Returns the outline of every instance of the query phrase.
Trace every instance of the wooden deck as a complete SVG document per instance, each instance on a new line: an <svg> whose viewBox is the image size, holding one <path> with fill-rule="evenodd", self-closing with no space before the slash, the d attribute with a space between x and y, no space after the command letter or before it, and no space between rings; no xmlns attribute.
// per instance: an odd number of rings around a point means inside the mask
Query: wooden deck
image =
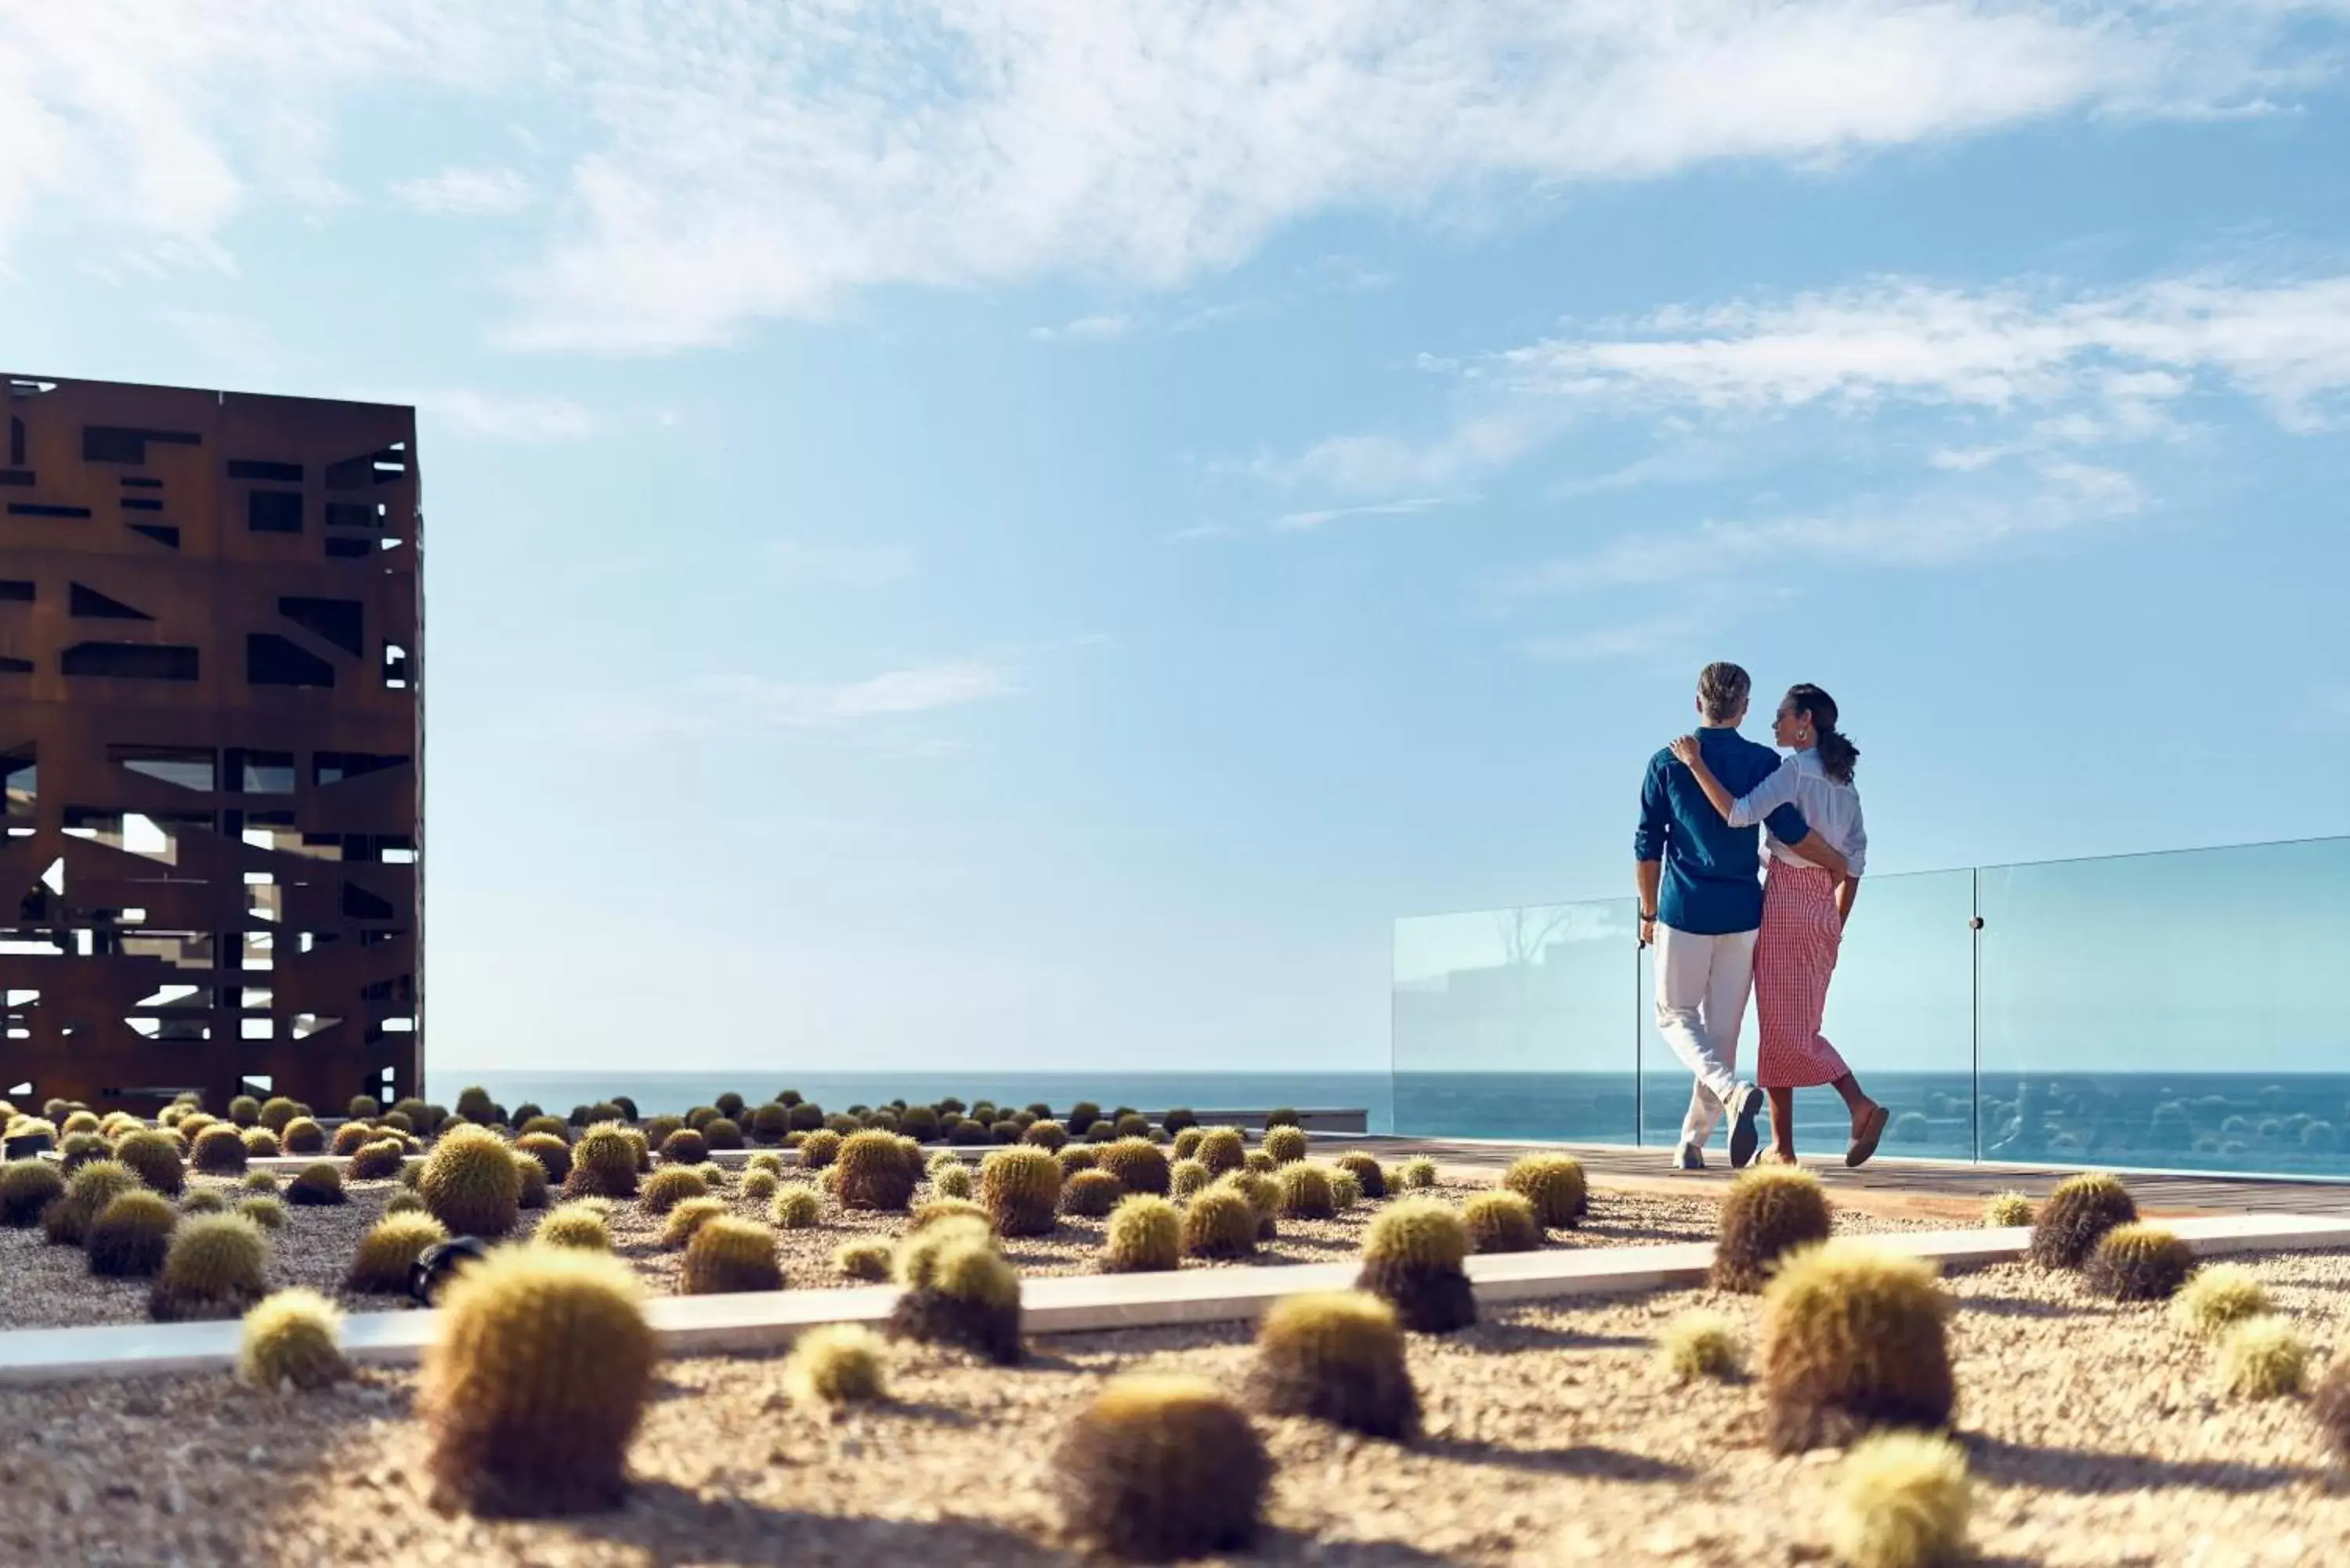
<svg viewBox="0 0 2350 1568"><path fill-rule="evenodd" d="M1837 1201L1868 1211L1923 1218L1973 1218L1991 1193L2017 1189L2037 1199L2077 1169L2071 1168L1978 1164L1878 1158L1860 1170L1848 1169L1838 1154L1805 1162ZM1319 1135L1313 1139L1317 1156L1360 1147L1386 1162L1423 1155L1447 1168L1467 1172L1497 1170L1524 1153L1555 1150L1571 1154L1584 1164L1596 1184L1620 1190L1716 1195L1732 1176L1720 1148L1709 1151L1710 1169L1699 1173L1672 1169L1670 1148L1385 1137L1350 1137ZM2270 1213L2350 1216L2350 1185L2292 1179L2118 1171L2146 1214L2168 1216Z"/></svg>

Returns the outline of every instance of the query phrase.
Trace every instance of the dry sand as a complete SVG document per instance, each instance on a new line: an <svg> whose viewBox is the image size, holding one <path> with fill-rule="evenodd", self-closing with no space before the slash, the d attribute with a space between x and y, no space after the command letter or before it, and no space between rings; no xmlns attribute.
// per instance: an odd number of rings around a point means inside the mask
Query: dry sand
<svg viewBox="0 0 2350 1568"><path fill-rule="evenodd" d="M1026 1366L1003 1370L915 1346L895 1348L893 1402L837 1418L789 1405L777 1357L702 1357L670 1363L631 1456L638 1488L622 1511L561 1522L489 1524L431 1511L419 1481L426 1434L411 1417L414 1376L380 1371L333 1395L283 1396L242 1389L222 1376L140 1379L0 1393L0 1420L18 1438L0 1453L0 1562L36 1563L1045 1563L1075 1560L1059 1535L1044 1463L1060 1423L1107 1375L1137 1367L1181 1368L1236 1387L1251 1356L1242 1329L1125 1331L1039 1341ZM1754 1300L1684 1292L1632 1301L1568 1302L1515 1310L1454 1338L1412 1342L1429 1430L1409 1446L1356 1438L1297 1419L1260 1423L1279 1467L1267 1538L1248 1560L1357 1564L1654 1563L1743 1568L1825 1561L1819 1519L1834 1457L1776 1458L1761 1442L1762 1397L1750 1382L1671 1386L1655 1370L1653 1335L1676 1314L1702 1303L1752 1329ZM2350 1548L2350 1509L2301 1403L2235 1404L2212 1390L2207 1349L2174 1329L2160 1307L2119 1307L2085 1296L2072 1279L2005 1264L1951 1280L1961 1428L1979 1477L1975 1537L1986 1563L2066 1564L2300 1564L2339 1561ZM2350 1319L2350 1256L2305 1253L2260 1261L2282 1306L2329 1357Z"/></svg>

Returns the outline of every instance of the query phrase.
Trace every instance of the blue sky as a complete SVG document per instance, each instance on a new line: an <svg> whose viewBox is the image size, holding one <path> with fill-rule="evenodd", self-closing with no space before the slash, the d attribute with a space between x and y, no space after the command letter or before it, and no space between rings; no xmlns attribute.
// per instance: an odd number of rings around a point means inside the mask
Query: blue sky
<svg viewBox="0 0 2350 1568"><path fill-rule="evenodd" d="M1863 748L1875 872L2342 832L2350 718L2341 627L2350 356L2350 7L2259 3L1427 4L0 4L0 359L14 370L415 401L427 505L432 1054L453 1065L1383 1066L1393 916L1622 892L1638 773L1711 657L1833 690Z"/></svg>

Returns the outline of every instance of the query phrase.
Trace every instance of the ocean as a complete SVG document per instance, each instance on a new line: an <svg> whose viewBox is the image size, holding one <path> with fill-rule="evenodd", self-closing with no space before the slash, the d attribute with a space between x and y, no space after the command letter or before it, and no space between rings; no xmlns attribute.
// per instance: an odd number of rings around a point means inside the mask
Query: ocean
<svg viewBox="0 0 2350 1568"><path fill-rule="evenodd" d="M1934 1073L1875 1069L1861 1065L1866 1090L1893 1113L1882 1147L1886 1154L1926 1158L2350 1179L2350 1074ZM1430 1136L1544 1139L1673 1148L1690 1095L1690 1077L1676 1068L1644 1074L1399 1074L1393 1078L1392 1125L1404 1131ZM1800 1090L1794 1105L1798 1147L1812 1153L1834 1153L1845 1141L1848 1115L1833 1090Z"/></svg>
<svg viewBox="0 0 2350 1568"><path fill-rule="evenodd" d="M1126 1105L1154 1112L1178 1107L1199 1109L1358 1108L1367 1111L1371 1131L1393 1131L1391 1078L1387 1073L1040 1073L973 1071L943 1073L751 1071L668 1073L627 1071L552 1074L428 1068L432 1099L450 1104L463 1085L479 1084L507 1106L533 1101L556 1114L619 1094L629 1096L644 1114L681 1113L730 1089L758 1104L790 1089L830 1110L902 1098L910 1103L931 1103L950 1096L1016 1107L1041 1101L1063 1112L1081 1098L1107 1107Z"/></svg>
<svg viewBox="0 0 2350 1568"><path fill-rule="evenodd" d="M791 1088L824 1106L986 1097L1014 1107L1042 1101L1063 1112L1078 1098L1148 1109L1361 1108L1372 1132L1672 1147L1690 1094L1690 1077L1675 1069L1645 1074L1212 1073L834 1072L524 1073L432 1069L432 1098L452 1102L460 1086L479 1083L509 1107L531 1100L556 1113L623 1093L646 1113L681 1112L731 1089L757 1103ZM1867 1071L1863 1082L1895 1114L1882 1149L1898 1156L2350 1179L2350 1074L1964 1074ZM1846 1113L1830 1090L1802 1090L1795 1104L1799 1147L1828 1153L1842 1146Z"/></svg>

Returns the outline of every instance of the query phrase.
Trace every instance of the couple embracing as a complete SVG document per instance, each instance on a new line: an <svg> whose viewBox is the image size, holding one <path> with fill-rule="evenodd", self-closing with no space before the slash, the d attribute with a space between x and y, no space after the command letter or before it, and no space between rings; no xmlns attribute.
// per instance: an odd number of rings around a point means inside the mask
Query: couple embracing
<svg viewBox="0 0 2350 1568"><path fill-rule="evenodd" d="M1866 839L1853 775L1858 748L1837 730L1837 706L1819 687L1797 684L1778 705L1773 740L1794 753L1786 757L1738 733L1748 710L1752 679L1737 664L1711 663L1700 672L1696 701L1702 726L1657 754L1646 772L1636 850L1642 945L1654 945L1655 1009L1659 1033L1696 1078L1676 1160L1681 1169L1703 1169L1703 1147L1726 1112L1731 1166L1742 1168L1757 1157L1759 1116L1767 1100L1773 1138L1764 1160L1794 1164L1794 1090L1824 1083L1837 1089L1851 1114L1846 1164L1858 1167L1874 1154L1887 1125L1887 1108L1867 1097L1840 1055L1820 1033L1828 987L1865 865ZM1737 1076L1737 1048L1750 992L1755 1000L1761 1038L1754 1082Z"/></svg>

